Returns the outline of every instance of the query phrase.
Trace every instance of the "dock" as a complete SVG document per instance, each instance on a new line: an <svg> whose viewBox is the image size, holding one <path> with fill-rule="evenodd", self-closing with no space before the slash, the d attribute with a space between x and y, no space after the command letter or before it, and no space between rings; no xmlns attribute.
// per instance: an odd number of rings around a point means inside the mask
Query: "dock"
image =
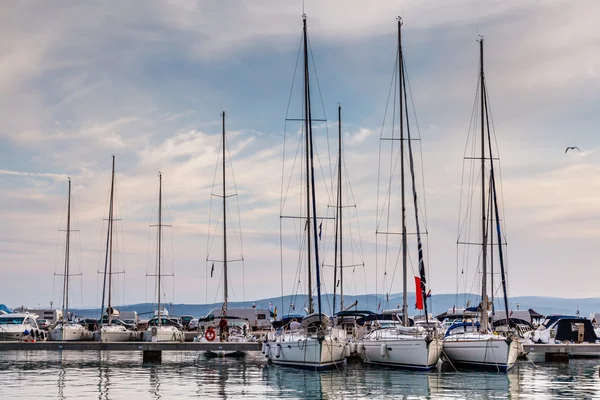
<svg viewBox="0 0 600 400"><path fill-rule="evenodd" d="M549 344L539 344L524 344L523 347L525 352L530 353L543 353L547 361L565 361L570 358L585 357L600 357L600 343L571 343Z"/></svg>
<svg viewBox="0 0 600 400"><path fill-rule="evenodd" d="M231 343L227 342L135 342L107 342L85 341L43 341L31 342L8 341L4 342L0 342L0 351L118 351L122 352L141 351L143 355L143 362L161 362L162 351L194 351L201 352L238 351L242 352L255 351L261 351L262 345L260 342Z"/></svg>

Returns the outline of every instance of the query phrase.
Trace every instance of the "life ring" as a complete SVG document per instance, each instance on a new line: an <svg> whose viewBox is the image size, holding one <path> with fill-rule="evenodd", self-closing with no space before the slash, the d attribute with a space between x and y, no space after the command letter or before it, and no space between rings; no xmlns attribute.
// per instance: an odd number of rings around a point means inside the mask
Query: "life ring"
<svg viewBox="0 0 600 400"><path fill-rule="evenodd" d="M205 334L205 338L209 341L213 341L216 337L216 334L213 328L211 327L209 327L206 332Z"/></svg>

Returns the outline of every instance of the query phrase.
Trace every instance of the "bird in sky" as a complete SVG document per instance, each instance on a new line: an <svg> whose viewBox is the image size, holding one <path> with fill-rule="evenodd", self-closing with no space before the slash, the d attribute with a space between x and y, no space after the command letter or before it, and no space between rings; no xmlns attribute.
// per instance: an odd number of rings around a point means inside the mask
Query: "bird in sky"
<svg viewBox="0 0 600 400"><path fill-rule="evenodd" d="M566 153L570 150L575 150L575 149L579 151L581 150L576 146L570 146L565 149L565 153Z"/></svg>

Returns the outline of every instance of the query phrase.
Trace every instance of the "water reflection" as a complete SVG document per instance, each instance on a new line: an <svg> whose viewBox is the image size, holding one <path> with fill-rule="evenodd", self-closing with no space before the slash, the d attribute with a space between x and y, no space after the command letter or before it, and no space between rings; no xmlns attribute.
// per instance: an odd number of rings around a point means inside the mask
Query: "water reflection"
<svg viewBox="0 0 600 400"><path fill-rule="evenodd" d="M339 370L318 373L268 365L263 357L251 356L241 359L214 358L206 359L194 353L176 353L164 354L162 364L143 365L141 354L131 353L96 353L15 352L0 354L0 398L97 398L102 400L126 398L130 400L150 398L156 399L181 397L230 399L239 397L260 399L267 398L287 399L320 398L324 399L357 398L447 399L452 398L495 399L600 398L600 380L598 376L598 360L571 360L569 364L541 363L536 366L528 362L521 362L509 374L454 371L420 373L353 364Z"/></svg>

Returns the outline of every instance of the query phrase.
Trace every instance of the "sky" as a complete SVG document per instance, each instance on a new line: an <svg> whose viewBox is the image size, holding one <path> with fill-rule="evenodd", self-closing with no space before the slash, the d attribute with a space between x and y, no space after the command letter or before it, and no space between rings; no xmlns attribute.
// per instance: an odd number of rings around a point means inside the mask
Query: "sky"
<svg viewBox="0 0 600 400"><path fill-rule="evenodd" d="M211 279L212 259L221 259L220 214L220 175L215 175L221 149L221 113L226 110L228 195L231 233L229 258L245 261L229 263L231 301L251 300L280 295L306 289L305 272L298 273L298 221L279 219L299 205L302 187L291 169L300 128L284 119L302 117L299 74L294 78L305 9L312 52L313 102L315 121L319 163L319 215L331 214L332 176L337 150L337 103L342 104L345 172L352 191L348 201L346 260L362 266L345 269L345 292L354 294L402 291L398 267L382 265L382 239L375 236L380 212L380 147L386 134L384 120L396 55L397 15L403 18L403 52L419 129L418 155L419 201L426 206L426 260L431 292L446 293L475 289L475 266L460 286L457 240L463 161L477 86L479 34L485 37L485 73L501 168L503 224L507 242L508 293L512 296L534 295L576 298L599 296L595 278L600 211L600 158L595 137L600 118L596 105L600 100L600 35L595 21L600 5L593 1L377 1L234 1L6 2L0 14L0 172L0 259L2 304L35 306L61 303L64 257L68 176L72 179L73 216L70 305L96 308L100 303L112 155L116 157L117 230L114 261L115 279L116 303L155 301L155 247L158 171L163 173L165 225L163 270L167 271L162 302L201 303L221 300L222 268L218 261ZM332 263L332 221L324 219L323 262ZM324 267L324 291L333 291L331 268ZM414 291L412 255L407 288ZM564 153L568 145L581 149Z"/></svg>

